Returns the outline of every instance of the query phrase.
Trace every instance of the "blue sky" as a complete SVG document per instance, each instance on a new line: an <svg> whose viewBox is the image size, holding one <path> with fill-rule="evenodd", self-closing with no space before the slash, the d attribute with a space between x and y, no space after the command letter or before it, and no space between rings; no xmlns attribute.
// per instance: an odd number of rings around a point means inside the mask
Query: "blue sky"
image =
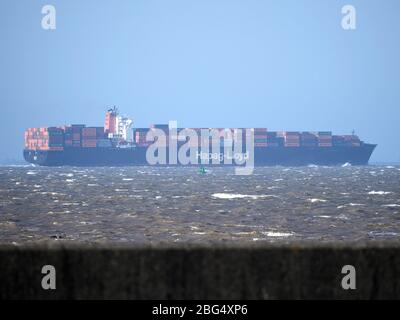
<svg viewBox="0 0 400 320"><path fill-rule="evenodd" d="M0 35L2 43L0 54L0 73L2 120L0 128L0 160L8 158L20 159L23 146L23 130L28 127L81 123L103 125L104 110L114 104L135 120L135 126L146 127L152 123L166 123L170 120L177 120L180 127L266 127L270 130L331 130L339 134L348 134L354 129L362 139L379 145L371 161L400 161L399 107L400 97L400 2L396 0L369 1L265 0L173 0L155 1L53 0L43 1L1 0L0 5ZM341 7L348 3L357 9L357 30L346 31L341 28ZM49 32L41 28L41 8L48 3L57 9L57 29Z"/></svg>

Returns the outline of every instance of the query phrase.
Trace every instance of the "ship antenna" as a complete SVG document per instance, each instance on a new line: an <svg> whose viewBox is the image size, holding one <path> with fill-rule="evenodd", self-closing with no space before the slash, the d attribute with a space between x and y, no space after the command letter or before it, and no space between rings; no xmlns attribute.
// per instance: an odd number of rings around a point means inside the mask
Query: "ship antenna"
<svg viewBox="0 0 400 320"><path fill-rule="evenodd" d="M355 134L355 130L353 128L352 133L353 137Z"/></svg>
<svg viewBox="0 0 400 320"><path fill-rule="evenodd" d="M118 114L118 108L114 105L113 107L108 109L108 112L115 113L113 114Z"/></svg>

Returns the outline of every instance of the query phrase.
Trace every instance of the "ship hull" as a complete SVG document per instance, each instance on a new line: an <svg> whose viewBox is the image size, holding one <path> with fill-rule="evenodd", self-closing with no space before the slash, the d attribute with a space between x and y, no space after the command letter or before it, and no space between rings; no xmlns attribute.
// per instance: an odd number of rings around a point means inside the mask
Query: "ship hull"
<svg viewBox="0 0 400 320"><path fill-rule="evenodd" d="M290 166L319 165L341 165L347 163L354 165L367 165L376 145L363 143L360 147L331 147L327 148L319 147L277 147L255 148L254 155L254 166ZM146 158L146 154L147 148L143 147L135 148L67 148L62 151L41 151L25 149L23 153L25 160L30 163L42 166L133 166L148 165ZM199 160L199 165L203 165Z"/></svg>

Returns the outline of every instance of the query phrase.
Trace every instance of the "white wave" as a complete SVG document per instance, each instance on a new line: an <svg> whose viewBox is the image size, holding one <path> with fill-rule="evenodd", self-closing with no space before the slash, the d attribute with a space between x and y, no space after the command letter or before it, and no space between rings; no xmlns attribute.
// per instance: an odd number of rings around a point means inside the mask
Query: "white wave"
<svg viewBox="0 0 400 320"><path fill-rule="evenodd" d="M398 236L399 234L395 232L388 232L382 231L384 232L371 231L373 232L369 232L369 235L374 236Z"/></svg>
<svg viewBox="0 0 400 320"><path fill-rule="evenodd" d="M351 165L351 163L347 162L341 166L344 167L350 167Z"/></svg>
<svg viewBox="0 0 400 320"><path fill-rule="evenodd" d="M367 194L372 195L384 195L391 194L394 192L382 191L371 191Z"/></svg>
<svg viewBox="0 0 400 320"><path fill-rule="evenodd" d="M35 165L31 164L6 164L4 165L0 165L2 167L20 168L35 167Z"/></svg>
<svg viewBox="0 0 400 320"><path fill-rule="evenodd" d="M129 195L130 198L143 199L143 196L139 195Z"/></svg>
<svg viewBox="0 0 400 320"><path fill-rule="evenodd" d="M63 195L63 194L55 192L42 192L39 194L46 195L53 195L51 196Z"/></svg>
<svg viewBox="0 0 400 320"><path fill-rule="evenodd" d="M30 175L35 175L38 173L35 171L29 171L25 174Z"/></svg>
<svg viewBox="0 0 400 320"><path fill-rule="evenodd" d="M387 205L382 205L382 207L391 207L389 208L396 207L400 207L400 205L398 204L385 204Z"/></svg>
<svg viewBox="0 0 400 320"><path fill-rule="evenodd" d="M253 231L249 232L239 232L233 233L236 235L248 235L256 233L254 232L256 231Z"/></svg>
<svg viewBox="0 0 400 320"><path fill-rule="evenodd" d="M120 217L127 218L136 218L137 216L136 214L132 213L125 213L120 215L122 216Z"/></svg>
<svg viewBox="0 0 400 320"><path fill-rule="evenodd" d="M312 203L325 202L327 202L327 200L314 198L312 199L308 199L306 200Z"/></svg>
<svg viewBox="0 0 400 320"><path fill-rule="evenodd" d="M12 200L25 200L26 198L25 196L24 198L18 197L12 197Z"/></svg>
<svg viewBox="0 0 400 320"><path fill-rule="evenodd" d="M126 181L132 181L135 179L131 178L124 178L121 180Z"/></svg>
<svg viewBox="0 0 400 320"><path fill-rule="evenodd" d="M288 237L293 236L293 233L287 232L278 232L272 231L269 231L265 232L260 232L264 235L270 237Z"/></svg>
<svg viewBox="0 0 400 320"><path fill-rule="evenodd" d="M214 193L216 194L212 194L213 199L214 198L223 199L229 199L227 200L236 199L242 199L247 198L255 200L263 198L274 197L274 198L277 196L271 195L252 195L238 194L220 193Z"/></svg>
<svg viewBox="0 0 400 320"><path fill-rule="evenodd" d="M355 203L348 203L350 204L341 205L337 207L337 209L341 209L349 206L365 206L365 204Z"/></svg>

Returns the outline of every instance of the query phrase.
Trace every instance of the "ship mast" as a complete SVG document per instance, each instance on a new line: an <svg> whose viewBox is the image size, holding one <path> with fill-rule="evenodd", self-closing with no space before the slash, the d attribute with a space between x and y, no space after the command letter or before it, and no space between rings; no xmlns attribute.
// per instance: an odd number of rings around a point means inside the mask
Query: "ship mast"
<svg viewBox="0 0 400 320"><path fill-rule="evenodd" d="M108 112L115 114L113 115L118 115L119 111L118 113L118 108L114 105L112 108L108 109Z"/></svg>

